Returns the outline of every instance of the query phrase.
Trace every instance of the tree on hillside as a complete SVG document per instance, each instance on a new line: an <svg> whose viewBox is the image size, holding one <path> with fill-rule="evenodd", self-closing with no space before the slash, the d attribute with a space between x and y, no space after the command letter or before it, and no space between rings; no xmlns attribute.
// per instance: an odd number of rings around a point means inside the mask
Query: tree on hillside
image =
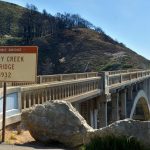
<svg viewBox="0 0 150 150"><path fill-rule="evenodd" d="M56 21L55 17L48 13L47 12L46 10L43 10L42 17L42 36L49 35L50 34L54 34L56 30Z"/></svg>
<svg viewBox="0 0 150 150"><path fill-rule="evenodd" d="M10 35L11 33L11 27L13 19L13 15L10 13L8 13L4 14L0 13L0 35L1 37L5 35Z"/></svg>
<svg viewBox="0 0 150 150"><path fill-rule="evenodd" d="M55 17L50 14L45 10L44 9L42 13L38 12L37 6L36 8L34 5L27 5L27 8L19 21L19 36L23 38L24 44L32 44L33 39L36 38L43 37L49 35L49 36L57 38L57 37L59 34L61 32L66 29L79 28L86 28L93 29L97 32L104 34L104 39L108 40L108 39L113 42L114 41L107 36L105 36L105 35L101 28L100 28L93 26L94 25L77 14L63 13L65 14L57 13ZM1 23L0 25L1 27Z"/></svg>
<svg viewBox="0 0 150 150"><path fill-rule="evenodd" d="M27 5L27 10L23 14L20 20L19 21L20 33L18 34L22 37L23 37L24 42L27 44L31 44L34 37L39 36L41 33L41 23L40 14L37 9L34 5Z"/></svg>
<svg viewBox="0 0 150 150"><path fill-rule="evenodd" d="M13 16L10 12L8 16L7 14L6 20L6 24L5 29L6 27L6 32L8 35L11 34L11 27L13 20Z"/></svg>
<svg viewBox="0 0 150 150"><path fill-rule="evenodd" d="M99 27L95 27L95 29L94 30L99 33L105 34L103 30Z"/></svg>
<svg viewBox="0 0 150 150"><path fill-rule="evenodd" d="M57 13L56 17L59 21L58 23L60 27L64 29L65 28L73 28L77 27L82 28L89 28L93 27L92 23L91 23L88 21L82 18L77 14L73 14L73 15L68 13L64 13L64 14Z"/></svg>
<svg viewBox="0 0 150 150"><path fill-rule="evenodd" d="M1 19L0 24L0 37L1 37L5 34L4 25L4 19L2 13L0 13L0 21Z"/></svg>

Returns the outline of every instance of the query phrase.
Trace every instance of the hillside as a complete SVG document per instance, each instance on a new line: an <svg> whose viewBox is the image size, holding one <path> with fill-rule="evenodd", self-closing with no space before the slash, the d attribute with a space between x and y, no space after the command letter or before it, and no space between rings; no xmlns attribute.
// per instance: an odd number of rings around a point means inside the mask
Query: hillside
<svg viewBox="0 0 150 150"><path fill-rule="evenodd" d="M75 15L58 15L61 17L48 15L46 13L42 14L36 10L33 16L32 20L36 20L34 31L33 37L29 36L29 30L26 34L22 33L26 28L25 24L29 23L28 22L27 12L28 10L22 7L12 4L0 1L0 19L4 20L0 24L0 33L1 37L0 44L3 45L35 45L39 46L39 54L38 73L41 74L66 73L92 71L113 70L135 68L141 68L145 69L150 67L150 61L139 55L122 44L114 40L103 32L102 30L92 29L90 28L91 24ZM77 23L71 22L75 18L81 21ZM22 23L23 28L21 28L19 23L23 20L27 21ZM10 13L12 17L11 21L9 18ZM23 14L27 19L22 19ZM35 17L39 18L38 23ZM5 28L6 24L9 27ZM11 22L11 24L8 23Z"/></svg>
<svg viewBox="0 0 150 150"><path fill-rule="evenodd" d="M48 67L47 70L48 71L49 66L53 64L57 64L58 65L54 68L59 70L57 71L60 72L78 72L91 71L112 70L120 69L139 68L148 68L150 64L150 62L144 58L127 48L123 47L118 44L113 44L109 42L105 41L103 35L100 34L90 29L78 28L79 29L66 30L60 33L57 39L49 37L40 38L34 41L34 43L39 45L41 52L42 53L47 54L44 56L46 61L43 65L41 64L40 66L46 69L46 65ZM53 47L54 47L52 43L55 43L56 41L57 45L55 45L56 54L53 54ZM48 57L48 51L50 52ZM53 61L58 61L57 63ZM45 52L42 50L45 49Z"/></svg>
<svg viewBox="0 0 150 150"><path fill-rule="evenodd" d="M18 21L22 14L25 10L26 9L22 7L14 4L1 1L0 2L0 21L1 19L0 24L0 33L1 35L10 34L12 36L16 36L18 31Z"/></svg>

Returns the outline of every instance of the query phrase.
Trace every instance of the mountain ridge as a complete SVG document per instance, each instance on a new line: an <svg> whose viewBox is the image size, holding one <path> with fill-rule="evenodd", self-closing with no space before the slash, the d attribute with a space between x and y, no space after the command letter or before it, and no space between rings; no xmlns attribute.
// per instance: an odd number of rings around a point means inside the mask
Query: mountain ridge
<svg viewBox="0 0 150 150"><path fill-rule="evenodd" d="M77 15L64 14L58 14L57 16L53 16L45 12L41 13L37 11L36 7L30 7L35 10L27 9L18 5L6 2L0 1L0 15L0 19L4 20L0 24L0 45L38 45L39 49L38 74L43 74L66 73L78 72L93 71L113 70L128 69L146 69L150 68L150 61L128 48L122 43L117 42L107 35L99 28L92 29L90 26L93 26L89 22L81 18ZM34 13L33 20L41 20L35 23L34 32L36 29L36 32L32 38L28 39L27 35L22 32L26 28L25 23L22 17L25 16L25 20L28 24L28 16L29 12ZM77 19L79 20L78 25L76 24ZM11 13L12 21L9 16ZM5 24L7 26L4 28ZM11 26L9 23L11 22Z"/></svg>

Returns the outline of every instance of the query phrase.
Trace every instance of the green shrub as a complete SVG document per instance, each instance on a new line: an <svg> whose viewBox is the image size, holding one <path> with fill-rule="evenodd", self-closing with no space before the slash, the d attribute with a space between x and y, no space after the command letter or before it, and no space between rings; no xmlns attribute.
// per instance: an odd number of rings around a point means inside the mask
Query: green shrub
<svg viewBox="0 0 150 150"><path fill-rule="evenodd" d="M119 70L121 68L121 64L119 63L108 63L110 64L106 64L102 69L102 71L108 71L109 70L110 71L115 70Z"/></svg>
<svg viewBox="0 0 150 150"><path fill-rule="evenodd" d="M133 68L133 65L129 64L125 64L121 67L124 69L128 69Z"/></svg>
<svg viewBox="0 0 150 150"><path fill-rule="evenodd" d="M106 135L108 136L100 137L99 137L92 139L90 143L86 145L81 148L83 150L149 150L145 148L144 147L139 141L132 137L121 136L119 137L112 135Z"/></svg>

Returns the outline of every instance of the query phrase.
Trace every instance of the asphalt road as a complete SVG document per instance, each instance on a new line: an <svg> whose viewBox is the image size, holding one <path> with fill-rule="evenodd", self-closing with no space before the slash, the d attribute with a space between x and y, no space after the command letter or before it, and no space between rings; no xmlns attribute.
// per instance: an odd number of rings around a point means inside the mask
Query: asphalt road
<svg viewBox="0 0 150 150"><path fill-rule="evenodd" d="M24 145L12 145L4 144L0 144L0 150L67 150L69 149L62 148L59 146L57 147L58 146L45 146L32 144ZM57 148L59 147L61 148Z"/></svg>

